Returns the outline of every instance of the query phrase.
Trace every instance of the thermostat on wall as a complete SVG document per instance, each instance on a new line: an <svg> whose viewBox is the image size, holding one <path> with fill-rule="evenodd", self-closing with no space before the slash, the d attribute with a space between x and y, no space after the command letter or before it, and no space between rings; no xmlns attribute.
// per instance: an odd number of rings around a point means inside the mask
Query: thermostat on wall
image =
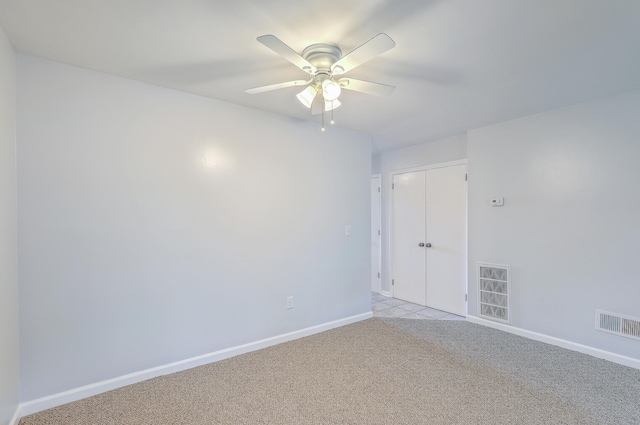
<svg viewBox="0 0 640 425"><path fill-rule="evenodd" d="M491 205L495 207L502 206L504 205L504 198L502 197L498 197L500 198L492 198L491 201Z"/></svg>

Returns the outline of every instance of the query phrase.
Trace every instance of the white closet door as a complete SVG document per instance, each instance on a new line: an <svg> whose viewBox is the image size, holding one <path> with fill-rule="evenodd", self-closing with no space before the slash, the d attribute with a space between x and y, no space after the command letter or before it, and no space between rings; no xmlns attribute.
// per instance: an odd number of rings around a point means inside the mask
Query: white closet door
<svg viewBox="0 0 640 425"><path fill-rule="evenodd" d="M424 243L425 227L425 171L420 171L395 175L393 179L392 240L393 297L426 306L425 267L425 248L418 245Z"/></svg>
<svg viewBox="0 0 640 425"><path fill-rule="evenodd" d="M467 196L466 171L466 164L426 170L426 242L432 246L426 248L426 306L463 316L466 316L467 304L465 299L466 291L466 200Z"/></svg>

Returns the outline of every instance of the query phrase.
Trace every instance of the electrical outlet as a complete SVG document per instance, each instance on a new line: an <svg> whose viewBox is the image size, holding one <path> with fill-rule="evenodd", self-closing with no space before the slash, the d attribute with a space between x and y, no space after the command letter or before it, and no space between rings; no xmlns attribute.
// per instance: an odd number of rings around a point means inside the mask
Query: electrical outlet
<svg viewBox="0 0 640 425"><path fill-rule="evenodd" d="M290 296L286 298L286 301L287 309L289 309L293 308L293 296Z"/></svg>
<svg viewBox="0 0 640 425"><path fill-rule="evenodd" d="M345 231L345 236L349 237L350 235L351 237L351 226L347 225L349 226L346 226Z"/></svg>

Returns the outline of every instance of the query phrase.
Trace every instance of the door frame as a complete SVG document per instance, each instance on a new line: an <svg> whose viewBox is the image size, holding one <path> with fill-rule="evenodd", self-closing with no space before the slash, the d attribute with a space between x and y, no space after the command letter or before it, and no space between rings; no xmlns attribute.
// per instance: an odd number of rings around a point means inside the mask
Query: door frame
<svg viewBox="0 0 640 425"><path fill-rule="evenodd" d="M389 230L389 237L385 247L389 253L387 266L389 271L388 279L389 295L394 298L394 285L392 285L394 273L392 261L393 256L392 251L394 235L393 228L393 217L394 193L392 186L395 176L398 175L413 172L422 171L459 165L466 165L468 174L468 161L465 159L421 166L413 167L391 171L387 189L390 194L390 198L388 219L386 223ZM465 247L464 251L465 255L465 286L468 300L468 210L468 186L467 184L466 193L465 228ZM467 302L467 313L468 311L468 301Z"/></svg>
<svg viewBox="0 0 640 425"><path fill-rule="evenodd" d="M380 275L377 279L376 285L373 284L374 280L374 276L371 276L372 290L374 292L380 293L382 284L382 211L382 193L383 181L382 174L371 174L371 180L378 179L379 191L378 201L377 205L371 205L372 212L374 208L378 210L378 223L377 223L379 231L378 238L378 250L376 254L372 254L371 261L376 261L378 265L378 269ZM374 223L371 223L371 228L373 228ZM373 256L377 256L376 260Z"/></svg>

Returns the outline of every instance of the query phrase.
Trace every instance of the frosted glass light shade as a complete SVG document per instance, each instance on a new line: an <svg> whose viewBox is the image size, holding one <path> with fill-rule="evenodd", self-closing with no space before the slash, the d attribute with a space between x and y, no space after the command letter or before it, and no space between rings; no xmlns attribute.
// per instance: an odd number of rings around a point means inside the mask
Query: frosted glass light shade
<svg viewBox="0 0 640 425"><path fill-rule="evenodd" d="M297 97L302 104L308 108L311 108L313 101L317 94L317 90L312 86L308 86L301 92L297 94Z"/></svg>
<svg viewBox="0 0 640 425"><path fill-rule="evenodd" d="M327 101L334 101L338 98L341 93L341 88L339 84L328 79L322 82L323 97Z"/></svg>
<svg viewBox="0 0 640 425"><path fill-rule="evenodd" d="M330 101L325 100L325 111L330 111L337 108L341 105L341 102L337 99Z"/></svg>

